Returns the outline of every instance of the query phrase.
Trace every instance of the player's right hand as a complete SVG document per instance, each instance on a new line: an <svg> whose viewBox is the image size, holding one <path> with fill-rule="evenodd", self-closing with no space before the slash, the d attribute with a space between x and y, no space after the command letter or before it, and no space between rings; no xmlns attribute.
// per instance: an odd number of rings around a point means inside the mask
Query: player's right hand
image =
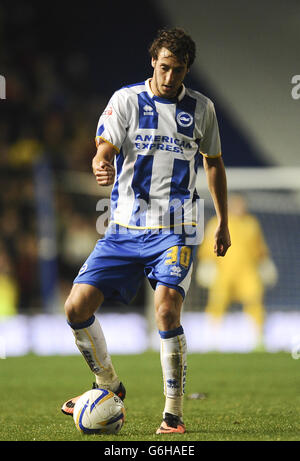
<svg viewBox="0 0 300 461"><path fill-rule="evenodd" d="M115 170L114 166L110 163L106 161L100 161L97 165L93 167L93 171L98 185L103 186L108 186L113 184L114 183L115 175Z"/></svg>

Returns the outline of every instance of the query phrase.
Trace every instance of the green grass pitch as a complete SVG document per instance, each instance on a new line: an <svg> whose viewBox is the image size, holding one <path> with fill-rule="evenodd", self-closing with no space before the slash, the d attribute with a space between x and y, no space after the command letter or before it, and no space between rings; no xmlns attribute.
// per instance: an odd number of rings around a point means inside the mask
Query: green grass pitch
<svg viewBox="0 0 300 461"><path fill-rule="evenodd" d="M223 354L219 353L193 354L188 355L188 367L184 418L187 429L186 434L155 435L155 431L160 423L164 402L159 354L155 352L149 352L138 355L112 356L116 370L127 388L127 396L125 401L126 421L120 433L116 435L83 435L77 431L72 418L62 414L60 410L62 402L91 388L93 377L81 356L60 356L44 357L32 355L0 360L0 441L7 441L127 441L249 441L291 441L300 440L300 361L294 359L288 353L275 353ZM195 392L205 393L206 398L202 400L191 400L186 397Z"/></svg>

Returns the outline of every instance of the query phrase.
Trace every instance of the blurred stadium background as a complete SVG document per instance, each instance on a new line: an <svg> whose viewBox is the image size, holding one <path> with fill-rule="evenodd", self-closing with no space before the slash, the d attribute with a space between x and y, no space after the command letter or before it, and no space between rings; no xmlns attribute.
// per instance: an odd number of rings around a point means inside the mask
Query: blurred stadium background
<svg viewBox="0 0 300 461"><path fill-rule="evenodd" d="M176 2L169 0L123 2L84 3L21 1L4 1L0 4L0 72L6 79L6 98L0 101L0 165L1 169L0 230L0 357L5 357L33 352L39 354L71 354L77 352L63 314L63 305L76 273L100 236L96 233L96 203L109 192L97 186L91 173L91 160L95 152L94 138L98 118L112 93L122 85L143 80L152 74L147 49L158 28L165 26L181 26L191 34L197 45L197 58L186 83L208 96L215 102L220 127L224 161L227 168L229 192L238 191L246 197L250 210L260 221L278 273L277 283L265 292L266 319L264 332L266 349L270 351L291 350L300 344L300 286L299 282L300 174L299 139L300 101L291 97L291 77L299 72L300 43L298 39L300 24L300 5L297 0L227 1L194 1ZM233 305L226 317L217 346L206 327L204 309L208 292L198 286L194 278L184 306L183 323L191 351L251 351L255 344L250 323L238 305ZM130 306L102 306L101 318L111 353L134 353L158 347L157 336L152 334L152 294L146 282ZM205 221L214 213L202 171L199 175L199 193L205 200Z"/></svg>

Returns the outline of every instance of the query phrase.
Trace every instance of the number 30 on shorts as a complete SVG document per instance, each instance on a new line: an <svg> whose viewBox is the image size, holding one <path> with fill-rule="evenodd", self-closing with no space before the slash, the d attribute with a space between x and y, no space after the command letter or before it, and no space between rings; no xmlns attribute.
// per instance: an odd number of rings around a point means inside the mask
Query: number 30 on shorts
<svg viewBox="0 0 300 461"><path fill-rule="evenodd" d="M167 254L166 257L165 264L168 265L172 265L177 263L178 259L178 254L179 256L179 263L182 267L186 268L190 267L189 266L191 255L191 248L186 246L178 247L179 246L174 246L169 249Z"/></svg>

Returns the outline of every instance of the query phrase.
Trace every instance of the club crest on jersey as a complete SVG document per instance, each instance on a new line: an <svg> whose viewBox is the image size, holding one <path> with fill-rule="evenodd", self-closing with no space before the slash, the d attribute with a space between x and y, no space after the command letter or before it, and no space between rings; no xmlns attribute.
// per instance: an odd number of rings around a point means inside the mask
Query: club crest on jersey
<svg viewBox="0 0 300 461"><path fill-rule="evenodd" d="M143 108L144 114L144 115L148 116L147 115L151 116L154 115L153 110L153 108L149 105L146 104Z"/></svg>
<svg viewBox="0 0 300 461"><path fill-rule="evenodd" d="M177 122L180 126L184 127L188 127L192 125L193 121L193 119L192 115L187 112L182 111L177 114Z"/></svg>

